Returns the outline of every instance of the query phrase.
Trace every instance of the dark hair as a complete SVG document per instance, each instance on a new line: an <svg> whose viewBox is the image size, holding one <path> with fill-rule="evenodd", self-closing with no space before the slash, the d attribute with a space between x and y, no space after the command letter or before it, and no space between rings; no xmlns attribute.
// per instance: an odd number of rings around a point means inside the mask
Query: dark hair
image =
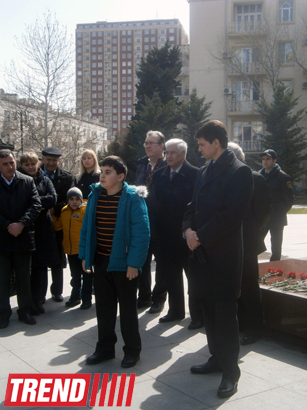
<svg viewBox="0 0 307 410"><path fill-rule="evenodd" d="M0 151L0 158L5 158L11 155L13 155L11 156L15 159L14 153L11 150L7 149L3 149L1 150Z"/></svg>
<svg viewBox="0 0 307 410"><path fill-rule="evenodd" d="M124 162L120 157L111 155L113 156L110 156L106 157L100 162L100 166L109 166L114 168L117 174L121 174L122 172L126 177L128 170L126 165Z"/></svg>
<svg viewBox="0 0 307 410"><path fill-rule="evenodd" d="M165 143L165 137L162 132L159 131L155 131L151 130L146 133L146 139L149 136L157 136L158 138L158 143L160 144Z"/></svg>
<svg viewBox="0 0 307 410"><path fill-rule="evenodd" d="M216 138L220 143L222 148L226 150L228 143L228 137L227 130L225 126L221 121L215 120L211 120L203 125L196 133L195 135L195 139L201 138L202 137L211 144Z"/></svg>

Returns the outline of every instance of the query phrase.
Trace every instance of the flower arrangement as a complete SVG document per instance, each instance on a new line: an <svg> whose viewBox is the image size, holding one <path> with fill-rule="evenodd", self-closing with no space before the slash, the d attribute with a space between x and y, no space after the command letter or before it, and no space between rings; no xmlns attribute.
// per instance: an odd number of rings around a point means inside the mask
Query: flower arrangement
<svg viewBox="0 0 307 410"><path fill-rule="evenodd" d="M259 279L260 283L267 285L270 285L271 288L279 288L283 291L302 292L307 292L307 273L300 273L298 281L296 272L291 271L287 274L283 280L275 280L273 283L270 279L275 277L276 279L284 275L284 272L280 269L276 270L272 268L267 268L266 274L263 278Z"/></svg>

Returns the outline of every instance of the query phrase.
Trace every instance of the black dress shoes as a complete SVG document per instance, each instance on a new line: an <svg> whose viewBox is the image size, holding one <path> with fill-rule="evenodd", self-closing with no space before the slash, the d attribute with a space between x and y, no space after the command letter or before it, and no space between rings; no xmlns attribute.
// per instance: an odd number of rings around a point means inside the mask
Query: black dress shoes
<svg viewBox="0 0 307 410"><path fill-rule="evenodd" d="M179 321L184 319L184 316L173 315L171 314L167 314L166 316L162 317L159 319L159 323L166 323L174 321L178 321L179 319Z"/></svg>
<svg viewBox="0 0 307 410"><path fill-rule="evenodd" d="M115 358L115 354L100 354L96 352L93 353L95 354L93 354L86 359L86 363L90 365L92 365L100 363L104 361L110 360Z"/></svg>
<svg viewBox="0 0 307 410"><path fill-rule="evenodd" d="M81 310L85 310L90 308L92 305L93 304L89 301L85 301L87 302L83 302L80 307Z"/></svg>
<svg viewBox="0 0 307 410"><path fill-rule="evenodd" d="M62 302L63 300L63 296L61 295L52 295L52 299L56 302Z"/></svg>
<svg viewBox="0 0 307 410"><path fill-rule="evenodd" d="M205 363L206 364L192 366L190 370L192 373L197 374L208 374L216 372L222 372L222 370L219 366L214 364L209 361Z"/></svg>
<svg viewBox="0 0 307 410"><path fill-rule="evenodd" d="M29 314L24 314L26 315L19 316L19 321L21 321L28 325L35 325L37 323L34 317L33 317Z"/></svg>
<svg viewBox="0 0 307 410"><path fill-rule="evenodd" d="M79 300L73 300L69 299L65 304L66 307L73 307L78 305L82 302L78 299Z"/></svg>
<svg viewBox="0 0 307 410"><path fill-rule="evenodd" d="M146 307L151 307L152 305L152 304L151 300L138 300L137 303L137 308L140 309Z"/></svg>
<svg viewBox="0 0 307 410"><path fill-rule="evenodd" d="M240 341L240 345L244 346L247 345L253 344L257 342L261 337L262 336L257 336L245 335Z"/></svg>
<svg viewBox="0 0 307 410"><path fill-rule="evenodd" d="M140 358L140 356L139 355L135 357L136 356L125 355L121 363L121 367L124 368L129 368L135 366L135 365Z"/></svg>
<svg viewBox="0 0 307 410"><path fill-rule="evenodd" d="M237 388L238 384L237 382L234 383L230 380L226 378L223 378L217 393L220 398L226 398L230 397L237 392Z"/></svg>
<svg viewBox="0 0 307 410"><path fill-rule="evenodd" d="M189 330L193 330L201 328L204 326L204 323L200 321L194 321L192 320L190 324L189 324L187 329Z"/></svg>
<svg viewBox="0 0 307 410"><path fill-rule="evenodd" d="M0 320L0 329L4 329L4 328L8 327L9 323L9 318L4 318Z"/></svg>
<svg viewBox="0 0 307 410"><path fill-rule="evenodd" d="M164 303L153 303L151 307L147 312L147 313L152 314L161 313L164 308Z"/></svg>

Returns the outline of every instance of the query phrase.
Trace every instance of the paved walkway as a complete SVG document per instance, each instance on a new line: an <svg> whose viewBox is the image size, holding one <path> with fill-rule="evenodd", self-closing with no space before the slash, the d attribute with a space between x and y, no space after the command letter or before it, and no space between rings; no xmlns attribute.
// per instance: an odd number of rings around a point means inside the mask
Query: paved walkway
<svg viewBox="0 0 307 410"><path fill-rule="evenodd" d="M240 366L242 373L237 394L226 400L219 399L216 394L220 379L220 374L203 375L192 375L189 370L191 365L204 363L209 355L204 330L188 331L189 317L180 322L165 324L158 324L158 315L148 315L145 310L140 311L140 329L143 345L141 359L134 368L124 372L119 365L123 356L119 324L117 323L118 342L116 346L116 359L93 366L86 366L84 359L94 351L97 335L94 305L90 310L83 311L78 308L66 309L63 303L52 302L50 295L45 305L46 313L38 317L36 326L28 326L18 321L16 311L16 297L12 298L13 313L9 327L0 331L0 406L3 407L8 373L119 373L137 374L131 409L166 410L190 410L213 409L238 410L307 410L307 340L295 339L268 331L261 341L253 345L240 348ZM283 258L307 258L307 215L289 215L289 225L285 230ZM67 301L70 292L69 271L66 269L64 297ZM266 261L269 257L269 253L263 253L259 259Z"/></svg>

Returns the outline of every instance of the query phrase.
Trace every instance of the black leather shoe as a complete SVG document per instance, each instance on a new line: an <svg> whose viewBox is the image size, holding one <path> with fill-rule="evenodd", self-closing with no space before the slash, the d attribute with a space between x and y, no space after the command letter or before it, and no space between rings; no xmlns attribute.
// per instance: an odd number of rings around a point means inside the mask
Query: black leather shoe
<svg viewBox="0 0 307 410"><path fill-rule="evenodd" d="M152 304L151 300L144 301L140 300L138 300L137 303L137 307L138 309L146 307L151 307L152 305Z"/></svg>
<svg viewBox="0 0 307 410"><path fill-rule="evenodd" d="M217 365L213 364L209 361L205 363L206 364L192 366L190 370L192 373L197 374L208 374L216 372L222 372L222 369Z"/></svg>
<svg viewBox="0 0 307 410"><path fill-rule="evenodd" d="M86 359L86 363L90 365L92 365L100 363L104 361L110 360L115 358L115 354L99 354L95 352L94 353Z"/></svg>
<svg viewBox="0 0 307 410"><path fill-rule="evenodd" d="M261 337L262 336L253 336L247 335L243 337L240 341L240 345L244 346L245 345L249 345L257 342Z"/></svg>
<svg viewBox="0 0 307 410"><path fill-rule="evenodd" d="M159 319L159 323L166 323L174 321L178 321L179 319L179 321L184 319L184 316L180 316L169 314L165 315L167 316L162 317Z"/></svg>
<svg viewBox="0 0 307 410"><path fill-rule="evenodd" d="M69 299L65 304L66 307L73 307L78 305L82 302L79 300L73 300Z"/></svg>
<svg viewBox="0 0 307 410"><path fill-rule="evenodd" d="M52 295L52 299L56 302L62 302L63 300L63 296L61 295Z"/></svg>
<svg viewBox="0 0 307 410"><path fill-rule="evenodd" d="M191 323L189 324L187 329L189 330L193 330L201 328L204 326L204 323L200 321L191 321Z"/></svg>
<svg viewBox="0 0 307 410"><path fill-rule="evenodd" d="M89 309L92 305L92 304L89 300L88 302L84 302L81 304L80 309L84 310Z"/></svg>
<svg viewBox="0 0 307 410"><path fill-rule="evenodd" d="M234 383L230 380L226 378L223 378L221 383L218 389L218 391L217 393L220 398L226 398L230 397L237 392L237 388L238 384L237 382Z"/></svg>
<svg viewBox="0 0 307 410"><path fill-rule="evenodd" d="M26 324L31 325L35 325L37 323L34 317L33 317L29 314L25 314L27 315L19 316L19 321L21 321L25 323Z"/></svg>
<svg viewBox="0 0 307 410"><path fill-rule="evenodd" d="M30 312L32 316L39 316L40 314L40 313L36 306L33 304L32 306L31 304L30 311Z"/></svg>
<svg viewBox="0 0 307 410"><path fill-rule="evenodd" d="M147 312L147 313L152 314L154 314L162 312L164 308L164 303L153 303L151 307Z"/></svg>
<svg viewBox="0 0 307 410"><path fill-rule="evenodd" d="M45 312L45 310L40 301L36 301L35 303L35 307L36 307L40 314L44 314Z"/></svg>
<svg viewBox="0 0 307 410"><path fill-rule="evenodd" d="M8 327L9 323L9 318L3 318L5 319L1 319L0 322L0 329L4 329L4 328Z"/></svg>
<svg viewBox="0 0 307 410"><path fill-rule="evenodd" d="M121 367L124 368L129 368L135 366L135 365L140 358L140 356L134 356L126 355L122 361L121 363Z"/></svg>

